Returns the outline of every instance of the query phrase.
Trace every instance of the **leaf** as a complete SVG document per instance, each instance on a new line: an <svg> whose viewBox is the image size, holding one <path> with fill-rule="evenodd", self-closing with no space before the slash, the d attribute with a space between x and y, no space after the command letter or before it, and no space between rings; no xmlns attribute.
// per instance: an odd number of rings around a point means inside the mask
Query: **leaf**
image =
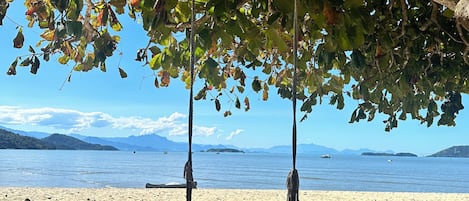
<svg viewBox="0 0 469 201"><path fill-rule="evenodd" d="M121 68L119 66L118 70L119 68L119 71L121 78L126 78L127 77L127 73Z"/></svg>
<svg viewBox="0 0 469 201"><path fill-rule="evenodd" d="M248 97L246 96L244 100L245 107L245 111L248 111L250 108L250 103Z"/></svg>
<svg viewBox="0 0 469 201"><path fill-rule="evenodd" d="M18 62L18 58L16 58L15 61L13 61L9 68L7 72L7 75L16 75L16 67Z"/></svg>
<svg viewBox="0 0 469 201"><path fill-rule="evenodd" d="M70 58L66 55L64 53L64 55L58 58L58 62L61 64L67 64Z"/></svg>
<svg viewBox="0 0 469 201"><path fill-rule="evenodd" d="M34 54L35 54L35 50L31 47L33 46L29 46L29 50L28 48L29 52L30 52Z"/></svg>
<svg viewBox="0 0 469 201"><path fill-rule="evenodd" d="M20 63L19 67L20 66L25 67L25 66L29 66L32 62L32 61L30 57L29 57L25 59Z"/></svg>
<svg viewBox="0 0 469 201"><path fill-rule="evenodd" d="M161 77L161 81L160 85L161 87L165 87L169 86L170 82L170 73L167 71L160 71L158 74L159 77Z"/></svg>
<svg viewBox="0 0 469 201"><path fill-rule="evenodd" d="M225 111L224 113L224 117L226 117L232 115L232 112L230 111Z"/></svg>
<svg viewBox="0 0 469 201"><path fill-rule="evenodd" d="M34 60L32 61L31 66L30 72L33 74L36 74L40 66L40 62L37 56L34 56Z"/></svg>
<svg viewBox="0 0 469 201"><path fill-rule="evenodd" d="M252 83L252 88L255 92L259 92L261 89L261 84L257 77L256 76Z"/></svg>
<svg viewBox="0 0 469 201"><path fill-rule="evenodd" d="M17 35L16 36L13 41L13 47L16 48L22 48L23 46L24 40L24 36L22 32L22 28L21 27L18 31Z"/></svg>
<svg viewBox="0 0 469 201"><path fill-rule="evenodd" d="M358 108L354 110L351 116L349 123L352 123L356 121L357 117L357 112Z"/></svg>
<svg viewBox="0 0 469 201"><path fill-rule="evenodd" d="M122 30L122 26L118 19L117 18L114 12L109 5L108 7L110 18L110 22L111 28L115 31L120 31Z"/></svg>
<svg viewBox="0 0 469 201"><path fill-rule="evenodd" d="M159 84L158 77L155 77L154 82L154 86L157 88L159 88Z"/></svg>
<svg viewBox="0 0 469 201"><path fill-rule="evenodd" d="M264 83L263 92L263 98L262 96L263 101L267 101L268 99L268 92L269 88L267 84L268 83Z"/></svg>
<svg viewBox="0 0 469 201"><path fill-rule="evenodd" d="M52 41L54 38L55 34L55 30L48 30L44 31L41 35L40 33L40 36L47 41Z"/></svg>
<svg viewBox="0 0 469 201"><path fill-rule="evenodd" d="M217 111L220 111L221 109L221 105L219 99L215 99L215 106Z"/></svg>
<svg viewBox="0 0 469 201"><path fill-rule="evenodd" d="M235 103L235 107L239 109L241 108L241 106L239 98L237 96Z"/></svg>
<svg viewBox="0 0 469 201"><path fill-rule="evenodd" d="M103 72L106 72L106 66L105 62L101 62L100 66L100 70ZM127 75L126 76L127 78Z"/></svg>

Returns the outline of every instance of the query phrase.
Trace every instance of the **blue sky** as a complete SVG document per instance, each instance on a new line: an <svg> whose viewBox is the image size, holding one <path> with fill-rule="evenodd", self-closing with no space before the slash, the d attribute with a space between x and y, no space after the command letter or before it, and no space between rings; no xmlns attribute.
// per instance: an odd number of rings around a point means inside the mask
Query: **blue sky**
<svg viewBox="0 0 469 201"><path fill-rule="evenodd" d="M176 141L187 141L187 131L188 92L180 80L171 80L170 87L156 89L153 84L155 73L135 60L136 51L146 45L147 39L144 33L136 30L141 30L141 25L128 21L126 16L121 16L124 29L120 34L122 39L117 50L123 53L108 60L106 74L97 69L86 73L80 72L72 72L71 82L65 82L74 64L62 66L53 60L58 57L51 57L51 62L42 62L37 75L29 74L29 68L17 67L17 76L7 76L5 72L16 56L28 54L27 46L35 46L40 30L24 28L26 40L23 49L12 49L12 41L16 33L16 24L6 17L0 32L0 37L3 41L0 47L0 59L3 73L0 73L0 125L21 130L66 133L76 133L101 137L139 135L155 133ZM364 122L349 124L350 115L356 106L356 101L347 99L345 109L340 111L327 104L329 98L325 98L323 105L316 106L305 122L298 123L298 143L313 143L334 148L340 150L348 148L353 149L368 148L380 151L393 150L397 152L412 152L422 155L430 154L450 146L469 144L468 126L469 116L467 109L462 111L458 117L456 127L434 127L428 128L416 121L400 121L398 128L389 133L384 132L383 116L377 115L374 122ZM247 92L251 105L250 111L232 109L233 115L227 118L223 118L223 112L230 104L226 97L222 98L222 112L216 112L213 101L196 101L194 118L195 132L194 142L204 144L230 144L247 148L286 145L291 142L291 103L276 96L275 89L271 89L270 98L267 102L262 101L262 94ZM19 24L26 25L22 4L15 1L7 14ZM120 65L128 74L128 78L124 79L120 78L118 70L119 59ZM463 96L464 105L468 106L467 96Z"/></svg>

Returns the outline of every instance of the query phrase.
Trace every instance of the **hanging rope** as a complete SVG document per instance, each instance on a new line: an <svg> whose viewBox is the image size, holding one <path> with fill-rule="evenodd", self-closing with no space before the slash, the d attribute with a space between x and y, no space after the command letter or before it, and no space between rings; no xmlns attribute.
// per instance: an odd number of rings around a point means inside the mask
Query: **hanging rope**
<svg viewBox="0 0 469 201"><path fill-rule="evenodd" d="M298 27L297 23L298 19L297 6L297 0L294 0L294 17L293 21L294 35L293 42L294 40L293 47L293 75L292 94L293 116L292 140L292 169L289 173L287 179L287 186L288 192L287 197L287 201L299 201L299 179L298 172L296 168L297 135L296 116L297 87L297 58L298 36Z"/></svg>
<svg viewBox="0 0 469 201"><path fill-rule="evenodd" d="M190 93L189 106L188 129L188 160L185 165L184 172L184 177L186 180L186 200L191 201L192 193L192 189L194 186L193 172L192 165L192 148L193 114L193 92L194 76L195 54L194 42L195 24L194 26L195 18L195 0L192 0L191 11L191 18L190 39L189 37L190 43Z"/></svg>

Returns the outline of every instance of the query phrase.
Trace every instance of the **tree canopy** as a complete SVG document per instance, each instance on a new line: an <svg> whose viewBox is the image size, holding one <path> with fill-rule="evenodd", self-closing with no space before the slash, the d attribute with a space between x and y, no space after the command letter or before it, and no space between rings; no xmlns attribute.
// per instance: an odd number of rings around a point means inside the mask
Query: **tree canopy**
<svg viewBox="0 0 469 201"><path fill-rule="evenodd" d="M431 126L436 118L438 125L454 126L457 114L462 109L461 94L469 92L468 80L469 76L469 26L465 16L465 1L439 0L430 1L404 0L377 1L367 0L299 0L298 67L299 84L297 98L302 101L303 121L316 105L322 103L324 97L339 109L344 108L344 96L358 100L357 109L352 113L350 123L374 119L376 112L386 114L385 130L389 131L397 126L399 120L411 118ZM16 75L16 66L30 66L30 73L37 74L41 61L49 61L54 54L60 64L72 64L75 71L87 71L97 68L106 72L106 59L114 55L120 39L119 32L125 29L120 22L121 18L128 17L140 22L148 37L148 45L136 50L136 59L157 72L155 87L167 87L171 80L177 78L190 85L189 60L189 37L179 38L175 36L184 32L188 36L190 31L191 1L162 0L25 0L25 17L29 28L41 28L40 39L35 47L29 46L30 56L13 58L13 62L7 70L7 75ZM250 110L249 98L243 93L247 87L262 95L262 99L266 101L274 89L281 98L292 99L293 27L293 3L289 0L196 0L196 29L196 71L198 80L204 83L194 98L198 100L207 98L207 93L214 91L219 95L212 99L217 110L221 109L220 96L229 96L236 108ZM0 3L0 26L8 14L8 5L19 1L5 0ZM17 35L12 37L14 48L23 48L24 36L21 30L27 27L19 27ZM119 67L120 74L124 79L128 74ZM232 115L228 109L223 115Z"/></svg>

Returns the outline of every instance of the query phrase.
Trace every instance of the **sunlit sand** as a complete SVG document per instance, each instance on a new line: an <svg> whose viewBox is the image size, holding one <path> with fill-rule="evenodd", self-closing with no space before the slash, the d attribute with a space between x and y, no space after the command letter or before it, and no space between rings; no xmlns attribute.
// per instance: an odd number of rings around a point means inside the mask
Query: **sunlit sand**
<svg viewBox="0 0 469 201"><path fill-rule="evenodd" d="M110 200L121 200L125 201L138 200L158 200L185 201L185 189L163 189L109 188L32 188L4 187L0 189L0 200L24 201L28 199L32 201L71 200L97 201ZM386 201L406 201L410 200L417 201L450 200L454 201L469 200L469 194L449 193L412 193L390 192L365 192L343 191L324 191L300 190L300 201L310 200L325 201L342 201L346 200L363 201ZM194 189L193 192L192 200L197 201L251 201L262 201L277 200L282 201L286 200L286 190L262 190L240 189Z"/></svg>

